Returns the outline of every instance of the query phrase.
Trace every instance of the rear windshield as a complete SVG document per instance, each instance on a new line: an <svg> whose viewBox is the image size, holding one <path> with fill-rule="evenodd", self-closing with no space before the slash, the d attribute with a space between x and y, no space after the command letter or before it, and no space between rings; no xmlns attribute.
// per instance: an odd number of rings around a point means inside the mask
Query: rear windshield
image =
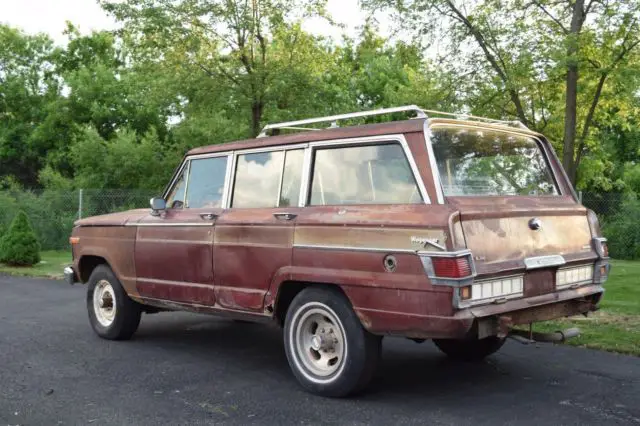
<svg viewBox="0 0 640 426"><path fill-rule="evenodd" d="M558 191L546 160L538 142L531 137L484 129L460 128L438 128L432 128L432 140L435 157L441 180L444 194L448 196L485 195L511 196L518 195L558 195Z"/></svg>

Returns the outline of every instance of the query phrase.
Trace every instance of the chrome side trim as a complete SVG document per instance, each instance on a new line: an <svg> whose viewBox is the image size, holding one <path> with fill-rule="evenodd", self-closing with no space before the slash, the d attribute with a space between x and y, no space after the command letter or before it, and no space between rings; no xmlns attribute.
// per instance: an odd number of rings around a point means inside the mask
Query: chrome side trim
<svg viewBox="0 0 640 426"><path fill-rule="evenodd" d="M416 250L411 249L395 248L367 247L346 246L330 245L321 245L299 244L293 244L293 248L310 249L331 250L346 251L369 252L399 253L408 253L415 254Z"/></svg>
<svg viewBox="0 0 640 426"><path fill-rule="evenodd" d="M223 209L229 208L232 200L232 194L233 188L235 184L235 176L237 161L237 155L233 150L229 155L227 162L227 168L225 174L225 186L223 192L222 202L221 205Z"/></svg>
<svg viewBox="0 0 640 426"><path fill-rule="evenodd" d="M563 256L559 255L548 255L544 256L529 257L524 259L525 269L528 270L557 266L564 265L566 262Z"/></svg>
<svg viewBox="0 0 640 426"><path fill-rule="evenodd" d="M125 223L124 227L125 226L148 227L171 227L200 226L205 227L207 226L212 227L216 222L159 222L157 223Z"/></svg>
<svg viewBox="0 0 640 426"><path fill-rule="evenodd" d="M322 147L336 147L358 145L374 144L381 142L399 143L403 150L406 158L412 171L414 179L422 197L424 204L431 204L430 198L427 192L417 166L409 148L406 139L403 134L386 135L341 139L337 139L325 141L312 142L308 145L312 151ZM305 202L300 207L306 206L306 201L309 199L308 194L310 186L311 162L314 156L310 154L309 163L304 165L309 169L307 178L303 180L307 186L305 193Z"/></svg>
<svg viewBox="0 0 640 426"><path fill-rule="evenodd" d="M437 165L432 144L430 124L430 119L424 121L424 128L423 132L425 140L426 147L431 169L434 186L436 190L436 199L438 204L444 204L444 197L441 180L440 174Z"/></svg>

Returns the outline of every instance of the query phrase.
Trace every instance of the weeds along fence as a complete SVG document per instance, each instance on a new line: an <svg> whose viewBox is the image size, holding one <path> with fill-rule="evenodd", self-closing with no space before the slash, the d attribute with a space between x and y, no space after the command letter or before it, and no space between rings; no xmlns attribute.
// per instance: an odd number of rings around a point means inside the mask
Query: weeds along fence
<svg viewBox="0 0 640 426"><path fill-rule="evenodd" d="M63 191L46 190L37 192L11 191L0 191L0 233L7 229L12 219L19 210L24 210L28 216L44 250L68 249L68 239L75 219L136 208L148 207L149 199L158 194L145 190L107 190L83 189L85 190ZM580 192L583 204L597 213L602 226L604 235L608 238L611 256L621 259L640 259L640 200L633 194Z"/></svg>

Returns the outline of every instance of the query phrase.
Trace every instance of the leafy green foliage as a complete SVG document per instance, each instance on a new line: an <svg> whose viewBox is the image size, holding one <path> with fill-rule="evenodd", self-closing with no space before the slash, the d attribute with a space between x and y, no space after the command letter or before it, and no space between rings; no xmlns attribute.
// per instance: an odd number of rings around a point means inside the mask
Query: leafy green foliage
<svg viewBox="0 0 640 426"><path fill-rule="evenodd" d="M640 259L640 228L640 222L637 217L640 207L640 200L633 198L623 201L620 209L614 214L607 218L603 224L603 234L607 237L610 254L613 258L631 260Z"/></svg>
<svg viewBox="0 0 640 426"><path fill-rule="evenodd" d="M0 262L10 265L19 266L32 266L40 261L40 245L25 213L21 210L15 218L6 234L0 240Z"/></svg>

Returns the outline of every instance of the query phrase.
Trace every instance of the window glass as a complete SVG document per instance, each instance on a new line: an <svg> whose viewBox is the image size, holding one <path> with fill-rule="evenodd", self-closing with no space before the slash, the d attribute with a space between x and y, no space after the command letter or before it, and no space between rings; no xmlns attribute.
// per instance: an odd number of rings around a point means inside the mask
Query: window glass
<svg viewBox="0 0 640 426"><path fill-rule="evenodd" d="M474 195L505 195L509 196L522 195L557 195L558 191L548 165L538 143L531 137L503 132L483 129L455 128L435 128L432 132L433 148L445 195L453 196Z"/></svg>
<svg viewBox="0 0 640 426"><path fill-rule="evenodd" d="M191 160L190 172L187 190L187 208L205 208L210 207L217 208L222 207L222 197L224 188L227 162L227 156L219 157L199 159Z"/></svg>
<svg viewBox="0 0 640 426"><path fill-rule="evenodd" d="M298 204L301 186L301 177L303 165L304 153L304 149L298 149L296 150L291 150L286 152L284 170L282 180L282 187L279 202L279 207L297 206Z"/></svg>
<svg viewBox="0 0 640 426"><path fill-rule="evenodd" d="M319 149L315 153L310 205L369 204L399 204L422 203L422 198L401 145L393 143L388 144Z"/></svg>
<svg viewBox="0 0 640 426"><path fill-rule="evenodd" d="M167 197L166 204L169 208L182 208L184 204L185 184L185 180L186 172L188 169L188 162L180 173Z"/></svg>
<svg viewBox="0 0 640 426"><path fill-rule="evenodd" d="M267 207L275 207L278 202L278 193L282 171L284 155L284 151L276 151L274 152L269 152L238 155L232 202L232 207L246 208Z"/></svg>

